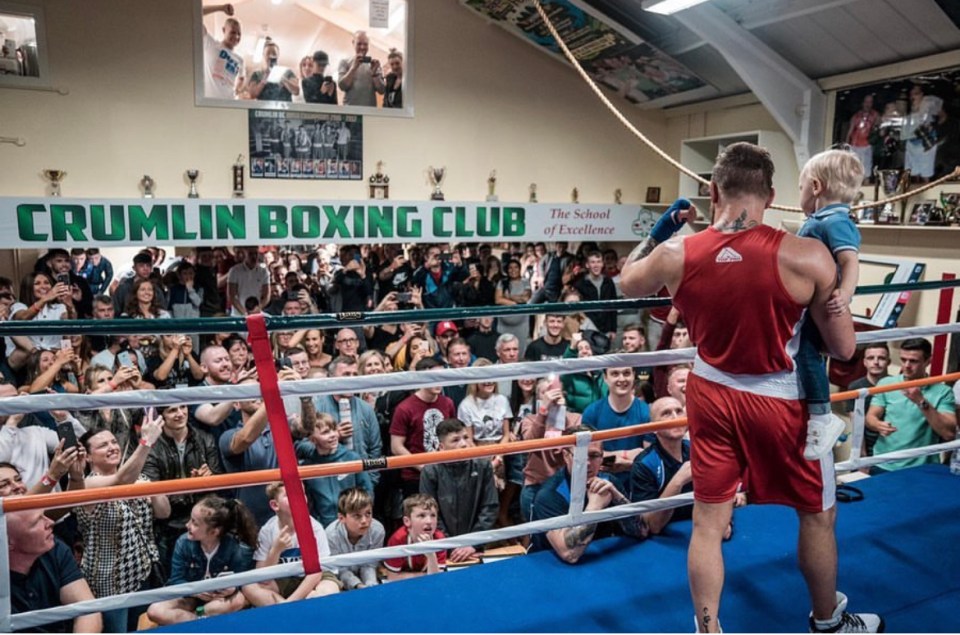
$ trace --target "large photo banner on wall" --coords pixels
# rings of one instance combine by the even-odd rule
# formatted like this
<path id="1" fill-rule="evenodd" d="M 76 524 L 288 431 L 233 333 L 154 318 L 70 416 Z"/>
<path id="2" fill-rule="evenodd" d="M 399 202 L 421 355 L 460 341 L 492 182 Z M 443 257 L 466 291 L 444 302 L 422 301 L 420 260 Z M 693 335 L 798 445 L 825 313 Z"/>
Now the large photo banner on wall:
<path id="1" fill-rule="evenodd" d="M 363 168 L 362 158 L 363 138 L 362 116 L 353 115 L 321 114 L 267 110 L 250 110 L 249 115 L 249 138 L 250 172 L 252 178 L 266 178 L 327 180 L 331 179 L 362 180 Z"/>
<path id="2" fill-rule="evenodd" d="M 632 241 L 646 238 L 660 212 L 632 205 L 356 200 L 346 201 L 226 199 L 91 199 L 1 197 L 0 202 L 0 248 L 101 247 L 152 244 L 179 245 L 291 245 L 321 243 L 485 242 L 504 241 Z"/>

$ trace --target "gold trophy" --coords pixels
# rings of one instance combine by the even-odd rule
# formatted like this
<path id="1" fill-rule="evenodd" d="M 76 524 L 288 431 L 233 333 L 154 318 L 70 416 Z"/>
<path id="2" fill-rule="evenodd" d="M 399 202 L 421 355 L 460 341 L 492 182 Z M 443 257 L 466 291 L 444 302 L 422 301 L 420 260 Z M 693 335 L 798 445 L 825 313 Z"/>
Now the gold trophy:
<path id="1" fill-rule="evenodd" d="M 188 194 L 188 198 L 199 198 L 199 194 L 197 188 L 196 182 L 199 175 L 199 170 L 195 169 L 188 169 L 185 173 L 189 181 L 190 186 Z"/>
<path id="2" fill-rule="evenodd" d="M 616 205 L 622 205 L 622 191 L 619 187 L 614 190 L 614 201 Z"/>
<path id="3" fill-rule="evenodd" d="M 154 180 L 150 176 L 145 174 L 141 180 L 140 179 L 139 185 L 142 191 L 142 198 L 154 198 L 154 189 L 156 184 Z"/>
<path id="4" fill-rule="evenodd" d="M 537 192 L 537 184 L 532 182 L 529 186 L 529 196 L 528 201 L 531 203 L 538 203 Z"/>
<path id="5" fill-rule="evenodd" d="M 371 199 L 389 199 L 389 177 L 383 173 L 383 161 L 376 162 L 376 172 L 369 177 L 369 195 Z"/>
<path id="6" fill-rule="evenodd" d="M 55 197 L 60 197 L 61 195 L 60 182 L 64 179 L 67 174 L 65 171 L 56 169 L 44 169 L 42 172 L 43 175 L 50 183 L 49 195 Z"/>
<path id="7" fill-rule="evenodd" d="M 577 204 L 579 204 L 579 191 L 577 187 L 574 187 L 571 193 L 571 199 L 572 203 Z"/>
<path id="8" fill-rule="evenodd" d="M 445 167 L 433 168 L 431 165 L 428 169 L 428 175 L 431 183 L 434 187 L 434 190 L 431 196 L 431 200 L 435 200 L 442 201 L 446 199 L 441 189 L 441 185 L 445 177 Z"/>
<path id="9" fill-rule="evenodd" d="M 492 170 L 487 180 L 488 189 L 488 193 L 486 197 L 486 201 L 491 202 L 497 202 L 499 199 L 495 193 L 496 181 L 496 170 Z"/>

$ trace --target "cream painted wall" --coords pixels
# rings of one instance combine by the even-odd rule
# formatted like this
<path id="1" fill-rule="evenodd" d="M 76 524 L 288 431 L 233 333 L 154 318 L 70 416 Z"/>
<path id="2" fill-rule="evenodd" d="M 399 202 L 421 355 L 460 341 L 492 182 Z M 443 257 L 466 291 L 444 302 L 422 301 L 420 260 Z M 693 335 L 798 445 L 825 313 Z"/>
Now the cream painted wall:
<path id="1" fill-rule="evenodd" d="M 572 187 L 579 186 L 582 202 L 612 201 L 614 188 L 622 187 L 625 202 L 642 201 L 646 186 L 667 185 L 674 180 L 672 172 L 618 125 L 571 70 L 494 25 L 489 25 L 456 2 L 414 1 L 417 117 L 410 119 L 368 117 L 364 122 L 366 173 L 384 159 L 394 198 L 426 199 L 431 191 L 426 176 L 427 165 L 445 165 L 449 173 L 444 189 L 450 199 L 480 200 L 485 194 L 489 170 L 497 169 L 500 199 L 526 200 L 529 182 L 538 182 L 540 200 L 568 201 Z M 48 166 L 67 170 L 63 192 L 78 196 L 139 196 L 138 181 L 147 172 L 157 181 L 157 195 L 185 196 L 184 168 L 201 169 L 200 193 L 204 196 L 229 196 L 231 163 L 247 148 L 246 111 L 194 107 L 191 0 L 89 0 L 79 3 L 44 1 L 54 83 L 70 90 L 69 96 L 0 88 L 0 134 L 26 137 L 27 147 L 0 146 L 0 195 L 40 195 L 45 189 L 39 171 Z M 365 183 L 270 181 L 248 180 L 248 197 L 297 197 L 366 198 Z M 660 143 L 667 138 L 662 113 L 644 113 L 623 103 L 633 121 Z"/>

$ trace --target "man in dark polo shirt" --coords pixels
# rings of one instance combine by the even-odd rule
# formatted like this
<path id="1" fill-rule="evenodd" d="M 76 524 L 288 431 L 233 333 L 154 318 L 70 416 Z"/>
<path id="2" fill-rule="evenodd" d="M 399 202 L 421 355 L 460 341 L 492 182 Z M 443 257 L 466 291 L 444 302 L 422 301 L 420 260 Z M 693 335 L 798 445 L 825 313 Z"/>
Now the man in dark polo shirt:
<path id="1" fill-rule="evenodd" d="M 47 518 L 41 510 L 33 510 L 7 514 L 7 521 L 12 613 L 19 613 L 55 607 L 95 599 L 69 548 L 53 535 L 53 521 Z M 35 627 L 41 632 L 74 632 L 99 633 L 102 629 L 102 621 L 100 612 L 74 618 L 72 625 L 66 620 Z"/>
<path id="2" fill-rule="evenodd" d="M 550 531 L 534 535 L 532 547 L 536 550 L 552 549 L 560 559 L 569 564 L 575 564 L 582 556 L 587 547 L 593 539 L 618 534 L 623 534 L 638 538 L 646 537 L 647 529 L 640 515 L 622 519 L 594 524 L 583 524 Z M 558 517 L 568 514 L 571 497 L 571 475 L 573 468 L 573 448 L 567 447 L 562 450 L 565 465 L 544 482 L 533 501 L 531 516 L 533 521 Z M 604 457 L 602 441 L 589 443 L 584 512 L 599 510 L 630 502 L 614 481 L 599 471 Z M 587 425 L 565 430 L 564 435 L 595 431 Z"/>

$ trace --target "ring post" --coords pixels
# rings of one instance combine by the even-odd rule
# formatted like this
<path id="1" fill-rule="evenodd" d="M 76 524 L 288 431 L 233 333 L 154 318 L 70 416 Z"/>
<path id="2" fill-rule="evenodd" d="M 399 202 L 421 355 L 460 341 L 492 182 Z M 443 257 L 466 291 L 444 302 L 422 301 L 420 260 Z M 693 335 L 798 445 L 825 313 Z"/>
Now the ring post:
<path id="1" fill-rule="evenodd" d="M 7 524 L 7 516 L 3 509 L 4 500 L 0 496 L 0 632 L 12 632 L 11 623 L 11 600 L 10 569 Z"/>
<path id="2" fill-rule="evenodd" d="M 571 495 L 569 513 L 571 520 L 579 519 L 583 514 L 586 491 L 587 470 L 589 445 L 592 439 L 591 432 L 579 432 L 575 434 L 576 442 L 573 454 L 573 466 L 571 476 Z"/>

